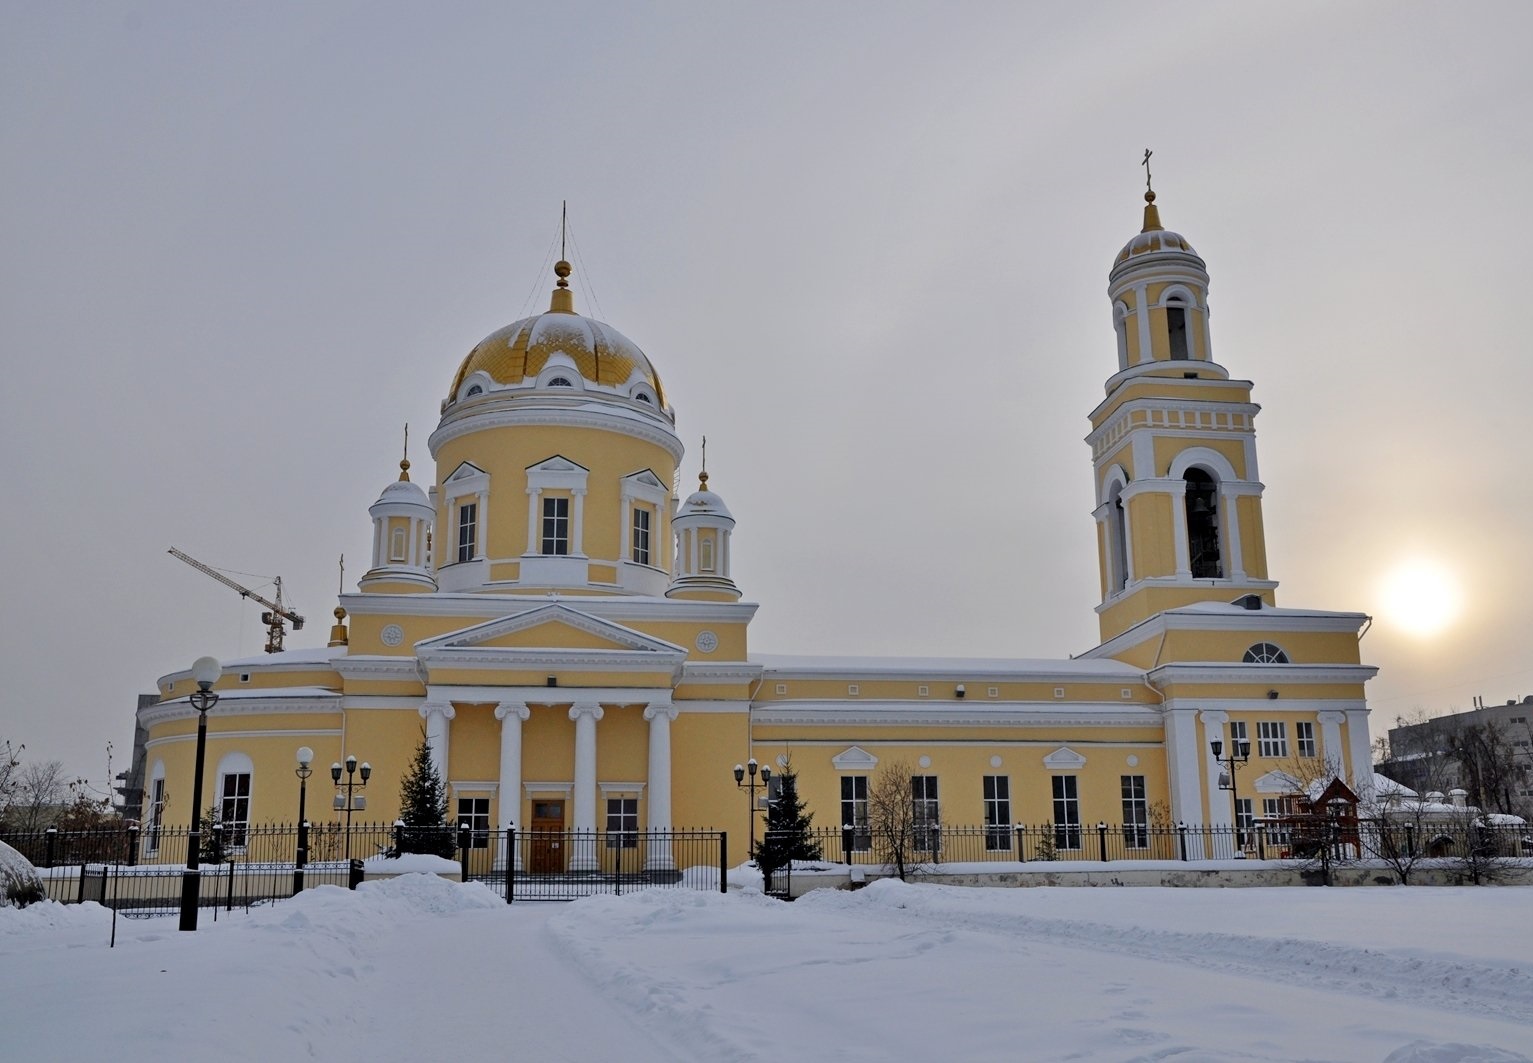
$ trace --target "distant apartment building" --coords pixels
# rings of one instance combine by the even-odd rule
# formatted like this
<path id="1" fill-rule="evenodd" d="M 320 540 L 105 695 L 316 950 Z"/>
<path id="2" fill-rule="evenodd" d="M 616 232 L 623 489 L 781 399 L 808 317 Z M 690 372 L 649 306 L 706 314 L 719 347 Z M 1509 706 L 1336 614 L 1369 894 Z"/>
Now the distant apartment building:
<path id="1" fill-rule="evenodd" d="M 1522 813 L 1533 809 L 1533 694 L 1497 705 L 1487 705 L 1477 696 L 1474 709 L 1390 728 L 1388 735 L 1388 758 L 1376 766 L 1377 772 L 1423 794 L 1462 788 L 1469 792 L 1471 803 L 1490 810 Z"/>

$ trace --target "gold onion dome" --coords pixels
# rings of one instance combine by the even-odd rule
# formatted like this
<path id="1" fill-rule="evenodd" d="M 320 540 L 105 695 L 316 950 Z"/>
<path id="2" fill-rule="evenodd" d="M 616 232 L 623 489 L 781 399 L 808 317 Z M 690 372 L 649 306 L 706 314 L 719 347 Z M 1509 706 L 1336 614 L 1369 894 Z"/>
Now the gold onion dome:
<path id="1" fill-rule="evenodd" d="M 635 374 L 653 391 L 656 406 L 663 411 L 667 403 L 662 383 L 647 357 L 637 345 L 608 324 L 574 313 L 573 292 L 568 289 L 569 263 L 562 260 L 554 266 L 558 279 L 549 311 L 514 322 L 487 335 L 470 351 L 455 375 L 447 402 L 457 402 L 465 379 L 480 371 L 498 385 L 515 387 L 539 375 L 553 356 L 562 353 L 572 360 L 586 382 L 622 390 L 634 384 Z"/>
<path id="2" fill-rule="evenodd" d="M 1147 191 L 1145 195 L 1144 224 L 1142 231 L 1131 239 L 1123 248 L 1117 257 L 1115 265 L 1120 265 L 1130 260 L 1147 254 L 1162 253 L 1177 253 L 1198 256 L 1190 243 L 1180 234 L 1164 229 L 1161 225 L 1153 191 Z"/>

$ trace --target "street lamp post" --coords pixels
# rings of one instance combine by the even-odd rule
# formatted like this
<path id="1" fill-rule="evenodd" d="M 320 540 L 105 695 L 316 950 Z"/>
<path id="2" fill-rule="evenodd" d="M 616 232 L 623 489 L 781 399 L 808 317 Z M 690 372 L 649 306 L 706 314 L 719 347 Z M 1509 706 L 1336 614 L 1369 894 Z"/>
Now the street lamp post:
<path id="1" fill-rule="evenodd" d="M 298 749 L 296 753 L 297 765 L 295 775 L 300 779 L 300 796 L 298 810 L 298 831 L 293 890 L 294 896 L 300 895 L 304 887 L 304 872 L 308 859 L 308 835 L 309 827 L 306 817 L 306 783 L 312 772 L 313 749 L 305 746 Z"/>
<path id="2" fill-rule="evenodd" d="M 184 932 L 197 930 L 200 893 L 200 809 L 204 780 L 207 712 L 219 701 L 219 695 L 211 689 L 221 675 L 221 666 L 215 658 L 205 656 L 198 659 L 192 666 L 192 676 L 198 687 L 187 699 L 198 714 L 198 721 L 190 827 L 188 834 L 186 868 L 183 874 L 179 929 Z"/>
<path id="3" fill-rule="evenodd" d="M 346 759 L 344 768 L 346 779 L 342 784 L 342 764 L 333 762 L 330 770 L 334 784 L 345 791 L 344 795 L 337 793 L 334 799 L 334 809 L 345 811 L 345 831 L 344 854 L 346 861 L 350 864 L 350 834 L 353 809 L 366 809 L 366 795 L 354 795 L 354 790 L 366 787 L 372 771 L 370 764 L 363 761 L 359 768 L 357 758 L 350 754 Z M 355 780 L 360 773 L 360 783 Z"/>
<path id="4" fill-rule="evenodd" d="M 771 769 L 766 766 L 759 766 L 755 759 L 751 757 L 744 766 L 736 764 L 733 769 L 733 774 L 737 787 L 748 791 L 750 805 L 749 828 L 750 836 L 748 856 L 753 858 L 755 851 L 755 825 L 758 806 L 756 797 L 758 772 L 760 780 L 759 788 L 766 789 L 771 777 Z"/>
<path id="5" fill-rule="evenodd" d="M 1221 757 L 1224 744 L 1220 739 L 1210 739 L 1210 748 L 1216 761 L 1224 768 L 1218 781 L 1219 789 L 1231 791 L 1235 833 L 1234 838 L 1237 851 L 1241 850 L 1241 841 L 1239 803 L 1236 781 L 1236 769 L 1250 760 L 1250 740 L 1231 740 L 1228 757 Z"/>

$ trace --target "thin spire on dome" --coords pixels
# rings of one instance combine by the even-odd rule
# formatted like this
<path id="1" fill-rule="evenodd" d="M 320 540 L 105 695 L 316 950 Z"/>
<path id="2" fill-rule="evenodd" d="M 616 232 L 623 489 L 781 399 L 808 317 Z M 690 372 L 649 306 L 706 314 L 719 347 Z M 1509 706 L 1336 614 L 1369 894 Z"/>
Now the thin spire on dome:
<path id="1" fill-rule="evenodd" d="M 556 288 L 552 294 L 550 312 L 574 313 L 573 294 L 569 289 L 568 278 L 573 269 L 566 257 L 567 223 L 567 201 L 562 201 L 561 210 L 560 259 L 554 264 L 554 271 L 557 277 Z"/>
<path id="2" fill-rule="evenodd" d="M 1142 162 L 1146 170 L 1146 186 L 1144 216 L 1144 224 L 1141 232 L 1162 231 L 1163 227 L 1160 221 L 1155 203 L 1156 196 L 1153 190 L 1151 181 L 1150 160 L 1153 153 L 1151 149 L 1146 148 Z"/>
<path id="3" fill-rule="evenodd" d="M 400 464 L 400 473 L 399 480 L 403 482 L 409 482 L 409 476 L 408 471 L 410 467 L 410 463 L 408 459 L 408 422 L 404 427 L 404 442 L 403 455 Z"/>
<path id="4" fill-rule="evenodd" d="M 699 480 L 700 490 L 706 490 L 709 477 L 706 467 L 706 436 L 702 436 L 701 455 L 701 467 L 699 475 Z"/>

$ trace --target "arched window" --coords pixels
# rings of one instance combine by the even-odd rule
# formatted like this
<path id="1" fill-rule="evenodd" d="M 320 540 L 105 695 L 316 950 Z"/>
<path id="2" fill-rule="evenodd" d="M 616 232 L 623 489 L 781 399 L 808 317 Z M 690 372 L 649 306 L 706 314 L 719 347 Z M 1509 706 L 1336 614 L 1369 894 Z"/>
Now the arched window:
<path id="1" fill-rule="evenodd" d="M 1190 574 L 1197 579 L 1223 579 L 1220 545 L 1217 482 L 1203 469 L 1191 468 L 1183 475 L 1186 483 L 1185 505 Z"/>
<path id="2" fill-rule="evenodd" d="M 561 376 L 551 378 L 546 385 L 552 387 L 563 387 L 568 388 L 573 386 L 570 380 Z"/>
<path id="3" fill-rule="evenodd" d="M 480 385 L 475 384 L 468 389 L 465 397 L 471 397 L 479 395 L 483 393 L 483 389 Z"/>
<path id="4" fill-rule="evenodd" d="M 1272 664 L 1289 664 L 1290 660 L 1285 651 L 1277 645 L 1266 642 L 1259 642 L 1246 650 L 1243 659 L 1243 663 Z"/>
<path id="5" fill-rule="evenodd" d="M 1120 370 L 1127 369 L 1129 363 L 1127 330 L 1129 313 L 1127 306 L 1120 302 L 1114 304 L 1114 325 L 1116 337 L 1119 366 Z"/>
<path id="6" fill-rule="evenodd" d="M 646 404 L 652 404 L 652 399 L 646 392 L 638 392 L 635 397 L 637 400 Z"/>
<path id="7" fill-rule="evenodd" d="M 712 536 L 700 538 L 699 549 L 699 571 L 704 572 L 714 572 L 714 545 Z"/>
<path id="8" fill-rule="evenodd" d="M 1190 357 L 1188 345 L 1186 311 L 1184 302 L 1179 298 L 1174 297 L 1166 302 L 1166 312 L 1170 357 L 1174 360 L 1186 360 Z"/>
<path id="9" fill-rule="evenodd" d="M 1109 588 L 1111 594 L 1125 589 L 1128 579 L 1126 515 L 1121 495 L 1122 484 L 1114 484 L 1109 497 L 1110 511 L 1108 515 L 1109 529 L 1109 557 L 1110 573 Z"/>
<path id="10" fill-rule="evenodd" d="M 406 529 L 402 527 L 397 527 L 391 532 L 390 562 L 403 562 L 407 560 L 406 552 L 407 548 Z"/>

